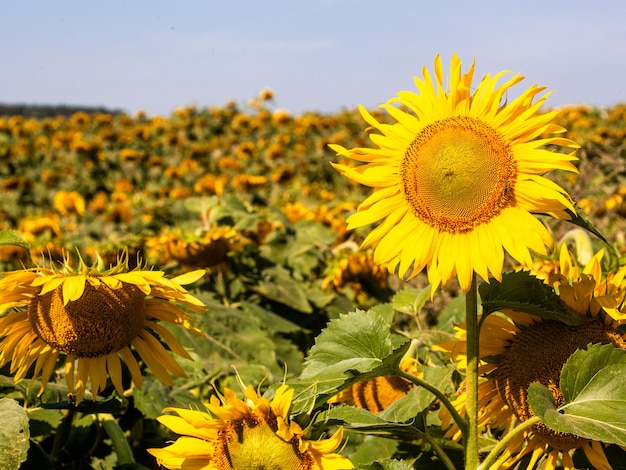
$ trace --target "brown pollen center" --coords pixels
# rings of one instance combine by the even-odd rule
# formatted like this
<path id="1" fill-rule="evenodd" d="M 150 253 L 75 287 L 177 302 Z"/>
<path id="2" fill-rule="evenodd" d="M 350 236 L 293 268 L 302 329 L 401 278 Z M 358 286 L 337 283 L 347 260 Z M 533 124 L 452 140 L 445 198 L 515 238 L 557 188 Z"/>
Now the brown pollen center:
<path id="1" fill-rule="evenodd" d="M 453 233 L 466 233 L 496 217 L 503 209 L 513 204 L 517 166 L 510 147 L 494 128 L 480 120 L 466 116 L 456 116 L 437 121 L 424 127 L 407 148 L 400 169 L 401 184 L 406 199 L 414 215 L 425 223 L 438 230 Z"/>
<path id="2" fill-rule="evenodd" d="M 36 334 L 49 345 L 68 354 L 74 354 L 79 357 L 100 357 L 117 351 L 128 345 L 139 333 L 143 327 L 145 318 L 145 294 L 135 285 L 122 282 L 122 287 L 114 290 L 102 282 L 97 288 L 86 282 L 82 297 L 63 306 L 63 289 L 62 285 L 50 292 L 33 298 L 29 304 L 28 313 L 29 320 Z"/>
<path id="3" fill-rule="evenodd" d="M 253 418 L 235 421 L 225 430 L 220 432 L 218 437 L 219 443 L 216 447 L 212 462 L 218 470 L 312 470 L 314 461 L 310 455 L 299 451 L 297 437 L 287 443 L 276 434 L 276 425 L 275 420 L 258 420 Z"/>
<path id="4" fill-rule="evenodd" d="M 558 406 L 565 402 L 559 386 L 561 369 L 569 357 L 578 349 L 585 347 L 590 343 L 611 344 L 618 348 L 626 349 L 626 343 L 620 334 L 611 327 L 597 321 L 577 326 L 569 326 L 557 321 L 545 320 L 531 325 L 517 333 L 512 339 L 506 353 L 501 356 L 494 374 L 494 379 L 498 393 L 503 400 L 521 421 L 525 421 L 534 416 L 527 402 L 527 390 L 531 383 L 538 382 L 547 387 L 552 393 Z M 584 438 L 571 434 L 557 432 L 540 423 L 531 429 L 555 449 L 564 451 L 580 447 L 588 441 Z"/>

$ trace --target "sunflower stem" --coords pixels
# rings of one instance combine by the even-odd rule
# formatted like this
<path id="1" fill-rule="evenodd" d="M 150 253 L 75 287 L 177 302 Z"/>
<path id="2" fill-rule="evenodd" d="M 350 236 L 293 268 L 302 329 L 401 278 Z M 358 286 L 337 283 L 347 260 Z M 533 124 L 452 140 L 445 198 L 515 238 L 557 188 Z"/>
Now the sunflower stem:
<path id="1" fill-rule="evenodd" d="M 479 466 L 478 425 L 478 382 L 479 346 L 478 302 L 476 274 L 473 274 L 470 288 L 466 295 L 466 329 L 467 333 L 466 350 L 467 363 L 466 384 L 466 414 L 468 429 L 466 434 L 464 434 L 465 456 L 465 465 L 466 470 L 476 470 Z"/>
<path id="2" fill-rule="evenodd" d="M 462 435 L 466 436 L 468 429 L 467 421 L 460 415 L 450 400 L 442 391 L 420 378 L 401 370 L 395 370 L 394 373 L 401 377 L 402 377 L 427 390 L 434 395 L 450 413 L 453 419 L 461 431 Z"/>
<path id="3" fill-rule="evenodd" d="M 111 414 L 102 414 L 99 415 L 103 428 L 111 440 L 118 459 L 118 465 L 134 464 L 135 460 L 129 443 L 124 433 L 119 424 Z"/>
<path id="4" fill-rule="evenodd" d="M 445 467 L 449 470 L 455 470 L 456 468 L 454 464 L 444 450 L 434 438 L 426 431 L 422 436 L 429 444 L 435 452 Z M 424 423 L 425 429 L 427 425 Z"/>
<path id="5" fill-rule="evenodd" d="M 60 457 L 63 448 L 67 442 L 71 429 L 75 413 L 75 409 L 72 407 L 67 410 L 67 414 L 63 417 L 59 426 L 56 431 L 54 438 L 51 454 L 52 461 L 58 461 Z"/>
<path id="6" fill-rule="evenodd" d="M 512 440 L 520 433 L 540 422 L 539 418 L 535 416 L 521 423 L 509 432 L 503 437 L 500 440 L 493 448 L 479 467 L 479 470 L 489 470 L 499 456 L 506 448 L 511 440 Z"/>

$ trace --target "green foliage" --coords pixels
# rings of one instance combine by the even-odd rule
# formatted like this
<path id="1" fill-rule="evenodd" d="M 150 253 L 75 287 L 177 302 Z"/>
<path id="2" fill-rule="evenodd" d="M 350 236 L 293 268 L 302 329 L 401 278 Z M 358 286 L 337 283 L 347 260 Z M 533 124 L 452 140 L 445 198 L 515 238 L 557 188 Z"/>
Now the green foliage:
<path id="1" fill-rule="evenodd" d="M 40 380 L 13 383 L 9 363 L 0 369 L 0 398 L 2 429 L 0 467 L 15 468 L 26 459 L 24 468 L 157 468 L 146 448 L 163 447 L 177 437 L 154 420 L 169 406 L 196 409 L 228 387 L 241 394 L 241 385 L 251 385 L 269 397 L 283 381 L 296 389 L 290 416 L 317 438 L 343 425 L 349 438 L 339 452 L 351 458 L 358 469 L 381 470 L 463 468 L 463 446 L 444 436 L 438 412 L 445 406 L 427 387 L 452 400 L 465 376 L 435 345 L 455 340 L 455 327 L 465 322 L 465 295 L 452 283 L 432 296 L 424 273 L 407 283 L 391 275 L 374 280 L 366 265 L 351 266 L 350 254 L 372 252 L 358 248 L 369 228 L 346 231 L 345 220 L 370 189 L 351 186 L 327 162 L 335 157 L 327 148 L 329 141 L 349 148 L 367 145 L 358 111 L 349 109 L 329 116 L 310 112 L 278 122 L 268 109 L 242 110 L 237 105 L 212 109 L 183 109 L 166 118 L 105 114 L 105 110 L 49 109 L 38 120 L 21 110 L 12 118 L 0 118 L 0 272 L 53 262 L 55 248 L 88 258 L 96 251 L 114 260 L 124 250 L 172 276 L 197 268 L 207 268 L 207 275 L 189 290 L 209 307 L 206 314 L 190 314 L 204 336 L 194 335 L 174 324 L 166 326 L 188 351 L 193 360 L 177 358 L 187 377 L 173 377 L 171 385 L 162 384 L 142 363 L 143 387 L 132 386 L 126 368 L 122 378 L 127 391 L 121 398 L 110 383 L 96 400 L 87 399 L 75 407 L 63 381 L 63 357 L 55 366 L 56 373 L 40 394 Z M 570 223 L 596 236 L 593 247 L 610 246 L 612 269 L 625 264 L 620 237 L 626 227 L 623 130 L 626 122 L 626 107 L 603 110 L 575 109 L 562 113 L 563 124 L 581 144 L 578 178 L 559 181 L 578 201 Z M 622 350 L 594 344 L 574 354 L 563 368 L 560 385 L 565 402 L 557 407 L 549 390 L 532 383 L 528 395 L 535 414 L 550 428 L 617 445 L 606 448 L 610 463 L 623 461 L 626 438 L 624 396 L 620 386 L 626 361 Z M 570 314 L 551 287 L 526 272 L 511 272 L 480 286 L 483 317 L 507 309 L 579 326 L 591 319 Z M 380 376 L 399 374 L 399 363 L 406 355 L 419 360 L 416 384 L 407 394 L 377 414 L 354 406 L 328 404 L 328 400 L 358 382 Z M 213 229 L 233 229 L 237 239 L 223 251 L 185 260 L 168 251 L 168 234 L 190 243 L 201 243 Z M 75 192 L 87 206 L 83 214 L 77 207 L 64 211 L 55 198 Z M 487 430 L 479 438 L 485 454 L 498 443 L 500 430 Z M 590 467 L 580 451 L 574 455 L 578 467 Z M 266 178 L 262 184 L 245 183 L 248 177 Z M 116 449 L 109 432 L 121 441 Z M 453 462 L 447 464 L 440 452 L 447 454 Z"/>
<path id="2" fill-rule="evenodd" d="M 24 238 L 20 233 L 14 230 L 0 230 L 0 245 L 11 245 L 20 247 L 26 250 L 29 250 L 30 245 Z"/>
<path id="3" fill-rule="evenodd" d="M 330 321 L 326 328 L 317 337 L 315 343 L 305 360 L 302 372 L 297 379 L 289 382 L 299 393 L 294 401 L 295 411 L 303 411 L 319 405 L 341 390 L 363 379 L 394 373 L 399 362 L 411 343 L 391 337 L 390 326 L 375 310 L 366 311 L 357 310 Z"/>
<path id="4" fill-rule="evenodd" d="M 9 470 L 17 470 L 26 459 L 27 453 L 29 446 L 29 439 L 30 435 L 28 417 L 25 410 L 15 401 L 7 398 L 0 398 L 0 419 L 3 423 L 0 429 L 0 467 Z"/>
<path id="5" fill-rule="evenodd" d="M 544 423 L 556 431 L 568 433 L 603 442 L 626 445 L 626 390 L 623 386 L 622 379 L 626 373 L 626 351 L 616 348 L 611 345 L 592 345 L 584 350 L 579 350 L 573 354 L 562 369 L 560 386 L 565 402 L 557 407 L 551 392 L 543 384 L 536 383 L 530 384 L 528 400 L 534 413 L 541 418 Z"/>
<path id="6" fill-rule="evenodd" d="M 360 465 L 356 468 L 359 470 L 412 470 L 413 467 L 401 461 L 395 460 L 388 460 L 379 462 L 369 465 Z"/>
<path id="7" fill-rule="evenodd" d="M 484 283 L 479 286 L 479 292 L 482 300 L 483 316 L 501 310 L 512 310 L 537 316 L 547 319 L 556 320 L 568 325 L 579 325 L 590 322 L 590 318 L 571 314 L 551 287 L 526 271 L 519 271 L 504 274 L 501 282 L 492 279 L 489 283 Z"/>

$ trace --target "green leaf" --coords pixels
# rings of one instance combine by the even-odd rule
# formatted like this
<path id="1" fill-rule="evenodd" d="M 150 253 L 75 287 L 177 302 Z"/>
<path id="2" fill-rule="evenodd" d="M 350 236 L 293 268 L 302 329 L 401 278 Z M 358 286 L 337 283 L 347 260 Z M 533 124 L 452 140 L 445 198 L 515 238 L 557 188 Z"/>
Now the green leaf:
<path id="1" fill-rule="evenodd" d="M 444 308 L 439 315 L 437 323 L 437 330 L 452 333 L 454 332 L 454 326 L 461 324 L 465 320 L 466 308 L 465 306 L 466 296 L 463 294 L 452 299 Z"/>
<path id="2" fill-rule="evenodd" d="M 364 372 L 370 371 L 383 364 L 383 359 L 392 353 L 391 335 L 387 324 L 377 315 L 371 312 L 355 311 L 342 316 L 338 319 L 330 321 L 327 326 L 316 339 L 316 343 L 311 349 L 310 354 L 305 361 L 301 379 L 312 379 L 316 377 L 345 376 L 347 371 Z"/>
<path id="3" fill-rule="evenodd" d="M 379 426 L 383 427 L 390 422 L 373 413 L 363 408 L 353 406 L 341 405 L 331 407 L 328 411 L 322 412 L 317 420 L 324 422 L 328 420 L 338 420 L 343 425 L 356 428 L 370 426 Z"/>
<path id="4" fill-rule="evenodd" d="M 414 467 L 402 461 L 396 460 L 384 460 L 386 461 L 376 462 L 370 465 L 359 465 L 356 470 L 413 470 Z"/>
<path id="5" fill-rule="evenodd" d="M 626 351 L 617 349 L 610 345 L 596 345 L 574 353 L 563 368 L 561 379 L 567 394 L 566 402 L 557 408 L 552 394 L 543 384 L 535 383 L 530 385 L 528 393 L 528 402 L 535 415 L 539 417 L 549 427 L 559 432 L 570 433 L 589 439 L 626 446 L 626 389 L 623 385 L 623 378 L 626 374 Z"/>
<path id="6" fill-rule="evenodd" d="M 385 436 L 392 438 L 404 440 L 412 440 L 421 437 L 422 432 L 410 423 L 399 423 L 386 420 L 377 415 L 362 408 L 350 406 L 334 407 L 323 413 L 318 417 L 318 421 L 325 422 L 331 422 L 335 421 L 347 428 L 372 435 Z"/>
<path id="7" fill-rule="evenodd" d="M 53 409 L 36 408 L 36 409 L 27 410 L 29 422 L 31 437 L 44 436 L 49 434 L 60 426 L 63 416 L 62 411 Z"/>
<path id="8" fill-rule="evenodd" d="M 22 236 L 19 232 L 9 229 L 4 230 L 0 230 L 0 246 L 5 245 L 12 245 L 20 247 L 29 251 L 30 245 Z"/>
<path id="9" fill-rule="evenodd" d="M 607 241 L 603 235 L 593 226 L 589 219 L 587 215 L 581 208 L 574 203 L 575 213 L 568 209 L 565 211 L 572 217 L 568 222 L 572 223 L 592 233 L 598 237 L 607 244 Z"/>
<path id="10" fill-rule="evenodd" d="M 428 287 L 423 289 L 406 289 L 397 293 L 393 297 L 392 302 L 393 308 L 399 312 L 415 316 L 419 313 L 427 301 L 429 300 L 432 288 Z"/>
<path id="11" fill-rule="evenodd" d="M 148 418 L 155 419 L 162 414 L 162 410 L 166 407 L 172 406 L 173 407 L 198 409 L 202 407 L 200 401 L 192 394 L 186 390 L 179 388 L 172 388 L 165 385 L 156 379 L 145 381 L 141 390 L 134 388 L 133 393 L 136 408 L 144 414 Z"/>
<path id="12" fill-rule="evenodd" d="M 404 397 L 398 400 L 379 414 L 381 417 L 390 421 L 405 422 L 413 419 L 421 413 L 426 413 L 437 398 L 425 388 L 416 386 Z M 435 388 L 444 391 L 449 384 L 452 376 L 455 370 L 455 366 L 431 366 L 424 369 L 424 373 L 423 380 L 427 382 Z M 421 427 L 421 423 L 416 423 Z"/>
<path id="13" fill-rule="evenodd" d="M 346 388 L 360 380 L 367 378 L 393 374 L 411 343 L 407 341 L 396 347 L 397 335 L 391 335 L 387 322 L 373 310 L 365 312 L 357 310 L 330 321 L 327 326 L 318 336 L 305 361 L 302 373 L 298 379 L 289 382 L 295 389 L 294 409 L 310 408 L 322 403 L 342 389 Z"/>
<path id="14" fill-rule="evenodd" d="M 0 468 L 9 470 L 18 469 L 22 463 L 26 460 L 29 447 L 29 441 L 30 435 L 28 418 L 25 410 L 15 400 L 7 398 L 0 398 L 0 420 L 3 424 L 0 428 Z"/>
<path id="15" fill-rule="evenodd" d="M 280 303 L 300 312 L 307 313 L 312 313 L 313 309 L 307 298 L 306 292 L 301 285 L 292 278 L 289 271 L 279 266 L 266 269 L 263 273 L 266 279 L 260 281 L 257 285 L 251 289 L 271 300 Z"/>
<path id="16" fill-rule="evenodd" d="M 95 401 L 89 400 L 83 400 L 77 405 L 66 400 L 48 403 L 42 403 L 40 406 L 45 409 L 74 409 L 82 413 L 88 414 L 97 413 L 121 413 L 125 411 L 127 404 L 126 400 L 124 400 L 117 396 L 113 396 L 108 398 Z"/>
<path id="17" fill-rule="evenodd" d="M 573 353 L 562 368 L 559 388 L 560 388 L 566 403 L 573 401 L 581 392 L 599 371 L 606 366 L 613 364 L 622 364 L 626 363 L 626 351 L 614 347 L 610 344 L 604 345 L 598 344 L 588 346 L 586 349 L 580 349 Z"/>
<path id="18" fill-rule="evenodd" d="M 363 435 L 363 441 L 357 444 L 353 453 L 344 453 L 357 468 L 362 468 L 358 465 L 368 465 L 380 460 L 391 459 L 397 452 L 399 442 L 395 439 L 391 439 L 372 435 Z"/>
<path id="19" fill-rule="evenodd" d="M 493 279 L 488 283 L 482 283 L 479 287 L 479 293 L 482 300 L 483 316 L 500 310 L 509 309 L 534 315 L 548 319 L 556 320 L 571 326 L 580 325 L 589 322 L 590 318 L 571 314 L 551 287 L 526 271 L 521 271 L 503 274 L 502 282 Z"/>

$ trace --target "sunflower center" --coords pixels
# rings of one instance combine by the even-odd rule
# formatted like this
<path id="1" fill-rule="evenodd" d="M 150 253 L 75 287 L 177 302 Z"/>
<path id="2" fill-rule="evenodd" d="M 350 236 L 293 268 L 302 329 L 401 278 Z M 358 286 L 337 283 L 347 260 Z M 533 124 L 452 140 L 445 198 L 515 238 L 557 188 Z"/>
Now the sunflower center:
<path id="1" fill-rule="evenodd" d="M 495 129 L 480 120 L 465 116 L 456 116 L 437 121 L 425 127 L 415 138 L 406 150 L 400 169 L 400 176 L 404 194 L 415 216 L 437 230 L 452 233 L 468 233 L 477 226 L 488 222 L 514 201 L 516 166 L 510 147 Z"/>
<path id="2" fill-rule="evenodd" d="M 552 393 L 558 406 L 565 402 L 559 386 L 561 369 L 572 353 L 590 343 L 612 344 L 616 347 L 626 350 L 626 343 L 620 334 L 611 327 L 599 322 L 593 322 L 578 326 L 569 326 L 557 321 L 548 320 L 533 324 L 515 335 L 505 354 L 500 358 L 494 377 L 497 390 L 503 400 L 520 420 L 525 421 L 534 416 L 527 402 L 527 390 L 531 383 L 538 382 L 546 386 Z M 564 451 L 582 446 L 587 440 L 576 435 L 557 432 L 541 423 L 532 428 L 534 432 L 555 449 Z"/>
<path id="3" fill-rule="evenodd" d="M 220 436 L 221 446 L 218 446 L 214 457 L 216 468 L 220 470 L 309 470 L 313 467 L 310 456 L 300 453 L 296 442 L 286 442 L 277 435 L 267 422 L 248 419 L 238 422 L 236 426 L 225 431 Z"/>
<path id="4" fill-rule="evenodd" d="M 28 310 L 29 320 L 36 334 L 49 345 L 68 354 L 74 354 L 79 357 L 100 357 L 117 351 L 128 345 L 139 333 L 143 327 L 145 316 L 144 293 L 135 285 L 122 282 L 122 287 L 113 289 L 102 283 L 96 288 L 87 282 L 82 297 L 63 306 L 63 298 L 62 285 L 52 291 L 31 300 Z"/>

